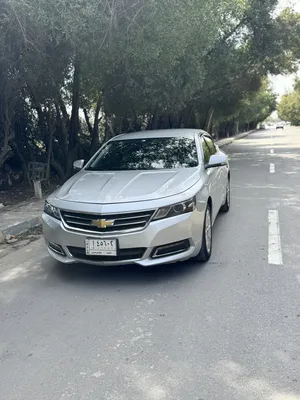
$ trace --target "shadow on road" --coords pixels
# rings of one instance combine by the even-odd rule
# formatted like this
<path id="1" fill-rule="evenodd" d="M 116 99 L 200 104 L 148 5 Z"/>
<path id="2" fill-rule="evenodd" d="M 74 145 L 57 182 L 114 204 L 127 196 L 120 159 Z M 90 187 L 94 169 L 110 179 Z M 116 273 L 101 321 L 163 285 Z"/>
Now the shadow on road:
<path id="1" fill-rule="evenodd" d="M 147 268 L 141 267 L 136 265 L 116 266 L 97 266 L 82 264 L 65 265 L 53 262 L 52 275 L 54 274 L 63 281 L 74 282 L 83 282 L 91 284 L 97 284 L 102 283 L 106 285 L 118 285 L 116 286 L 132 284 L 137 285 L 143 284 L 142 285 L 156 284 L 168 280 L 181 279 L 185 276 L 197 273 L 206 264 L 197 263 L 190 261 L 180 263 Z"/>

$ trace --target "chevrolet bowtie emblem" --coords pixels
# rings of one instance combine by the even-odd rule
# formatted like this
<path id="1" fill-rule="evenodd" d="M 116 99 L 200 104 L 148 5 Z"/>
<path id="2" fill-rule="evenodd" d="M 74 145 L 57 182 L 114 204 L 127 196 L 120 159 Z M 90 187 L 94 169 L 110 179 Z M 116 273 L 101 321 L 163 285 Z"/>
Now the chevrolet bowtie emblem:
<path id="1" fill-rule="evenodd" d="M 106 229 L 108 227 L 113 226 L 115 221 L 111 220 L 101 219 L 97 219 L 99 220 L 92 220 L 91 225 L 99 228 Z"/>

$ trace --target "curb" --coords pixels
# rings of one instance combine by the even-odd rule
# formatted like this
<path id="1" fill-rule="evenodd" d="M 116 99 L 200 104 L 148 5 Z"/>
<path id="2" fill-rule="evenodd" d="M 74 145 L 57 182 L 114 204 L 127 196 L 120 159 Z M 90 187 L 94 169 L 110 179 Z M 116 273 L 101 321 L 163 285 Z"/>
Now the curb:
<path id="1" fill-rule="evenodd" d="M 0 232 L 0 237 L 3 235 L 4 238 L 9 234 L 13 236 L 17 236 L 21 234 L 25 233 L 31 229 L 36 227 L 41 226 L 42 221 L 40 216 L 37 217 L 34 217 L 30 219 L 9 227 Z"/>
<path id="2" fill-rule="evenodd" d="M 235 141 L 241 139 L 242 139 L 258 131 L 256 129 L 254 130 L 237 135 L 233 137 L 222 139 L 221 138 L 218 142 L 217 140 L 216 143 L 219 147 L 223 147 L 227 146 L 231 144 Z"/>

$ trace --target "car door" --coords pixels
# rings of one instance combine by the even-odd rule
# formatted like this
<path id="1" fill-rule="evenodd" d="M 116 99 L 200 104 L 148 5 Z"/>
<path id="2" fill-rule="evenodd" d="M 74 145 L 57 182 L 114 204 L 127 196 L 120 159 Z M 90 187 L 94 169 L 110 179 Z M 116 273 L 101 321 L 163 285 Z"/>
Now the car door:
<path id="1" fill-rule="evenodd" d="M 216 206 L 218 211 L 223 204 L 225 200 L 228 175 L 227 167 L 221 166 L 223 167 L 218 167 L 214 168 L 216 171 L 215 177 L 216 181 L 216 195 L 217 197 L 216 202 Z M 204 139 L 206 143 L 210 150 L 210 154 L 212 155 L 217 154 L 225 154 L 221 151 L 220 151 L 218 147 L 214 144 L 213 140 L 210 136 L 206 135 L 204 135 Z"/>
<path id="2" fill-rule="evenodd" d="M 218 168 L 210 168 L 204 170 L 206 177 L 206 185 L 208 189 L 209 195 L 211 196 L 213 205 L 212 210 L 212 220 L 214 221 L 218 213 L 220 206 L 219 194 L 218 181 Z M 208 164 L 210 157 L 212 154 L 210 149 L 204 137 L 205 136 L 201 136 L 200 141 L 202 149 L 203 156 L 204 166 Z"/>

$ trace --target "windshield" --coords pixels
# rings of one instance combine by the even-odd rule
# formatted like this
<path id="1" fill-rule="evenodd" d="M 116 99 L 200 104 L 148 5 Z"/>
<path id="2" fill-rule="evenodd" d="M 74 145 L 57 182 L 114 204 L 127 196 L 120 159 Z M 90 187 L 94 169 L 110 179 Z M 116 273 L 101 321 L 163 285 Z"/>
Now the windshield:
<path id="1" fill-rule="evenodd" d="M 198 160 L 196 144 L 194 139 L 182 137 L 165 137 L 163 138 L 155 138 L 135 139 L 112 141 L 105 146 L 87 168 L 87 170 L 104 171 L 146 170 L 165 169 L 190 168 L 198 166 Z"/>

